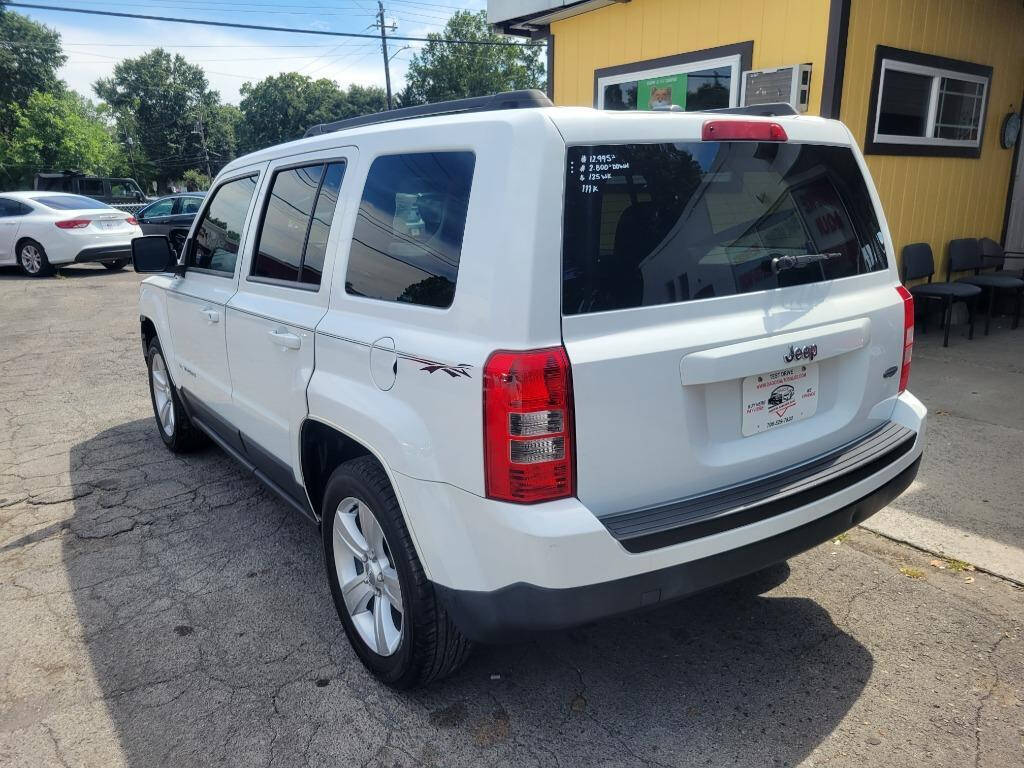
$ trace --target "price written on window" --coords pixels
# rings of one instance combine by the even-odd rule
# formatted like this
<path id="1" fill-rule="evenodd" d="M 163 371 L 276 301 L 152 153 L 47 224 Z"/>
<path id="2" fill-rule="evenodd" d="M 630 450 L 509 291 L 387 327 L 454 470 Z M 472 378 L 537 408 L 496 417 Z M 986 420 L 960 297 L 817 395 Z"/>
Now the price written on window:
<path id="1" fill-rule="evenodd" d="M 569 161 L 569 173 L 572 178 L 579 183 L 579 190 L 584 194 L 593 194 L 601 191 L 603 183 L 617 176 L 625 175 L 630 167 L 629 162 L 620 160 L 614 152 L 605 154 L 581 155 L 578 161 Z"/>

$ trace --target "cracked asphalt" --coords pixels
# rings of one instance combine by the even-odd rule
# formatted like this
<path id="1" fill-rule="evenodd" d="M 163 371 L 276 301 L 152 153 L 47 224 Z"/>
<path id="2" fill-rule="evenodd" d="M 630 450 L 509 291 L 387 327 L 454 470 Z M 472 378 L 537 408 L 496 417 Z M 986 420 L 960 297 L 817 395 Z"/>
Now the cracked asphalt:
<path id="1" fill-rule="evenodd" d="M 371 680 L 349 648 L 331 602 L 315 531 L 214 448 L 180 459 L 165 450 L 153 426 L 137 326 L 137 275 L 81 266 L 63 270 L 62 277 L 33 281 L 0 269 L 0 765 L 8 766 L 733 766 L 1024 766 L 1024 590 L 981 572 L 936 567 L 933 556 L 860 529 L 759 575 L 665 608 L 511 646 L 480 648 L 459 675 L 427 690 L 396 694 Z M 926 461 L 922 474 L 943 469 Z"/>

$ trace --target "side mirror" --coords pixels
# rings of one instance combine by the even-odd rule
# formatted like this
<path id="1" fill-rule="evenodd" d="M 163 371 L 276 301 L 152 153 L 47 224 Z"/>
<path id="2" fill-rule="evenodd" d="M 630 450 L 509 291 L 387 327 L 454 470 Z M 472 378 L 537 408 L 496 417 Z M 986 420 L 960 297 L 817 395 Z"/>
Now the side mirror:
<path id="1" fill-rule="evenodd" d="M 136 189 L 135 195 L 135 199 L 140 202 L 144 202 L 145 198 L 144 194 L 140 191 Z"/>
<path id="2" fill-rule="evenodd" d="M 137 273 L 160 273 L 174 271 L 177 265 L 175 254 L 167 237 L 163 235 L 151 235 L 134 238 L 132 242 L 132 257 L 134 269 Z"/>

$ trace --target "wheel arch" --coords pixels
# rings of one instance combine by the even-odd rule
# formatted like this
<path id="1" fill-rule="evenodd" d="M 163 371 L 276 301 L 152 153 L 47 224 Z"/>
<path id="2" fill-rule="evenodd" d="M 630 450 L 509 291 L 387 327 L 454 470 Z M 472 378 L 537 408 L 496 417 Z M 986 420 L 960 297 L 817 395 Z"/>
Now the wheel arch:
<path id="1" fill-rule="evenodd" d="M 147 354 L 151 341 L 158 336 L 155 323 L 148 317 L 144 315 L 140 315 L 140 329 L 143 348 L 144 356 Z"/>
<path id="2" fill-rule="evenodd" d="M 43 249 L 45 255 L 45 247 L 36 239 L 28 235 L 22 235 L 17 240 L 15 244 L 15 256 L 18 257 L 21 247 L 28 242 L 33 242 Z"/>
<path id="3" fill-rule="evenodd" d="M 332 425 L 309 416 L 301 423 L 299 439 L 300 469 L 304 488 L 314 513 L 319 519 L 325 488 L 332 472 L 341 464 L 352 459 L 367 455 L 375 457 L 391 478 L 384 462 L 366 445 Z"/>
<path id="4" fill-rule="evenodd" d="M 381 454 L 364 441 L 344 431 L 336 425 L 312 416 L 307 416 L 300 427 L 299 436 L 299 453 L 301 480 L 309 503 L 319 521 L 322 517 L 320 513 L 326 484 L 334 470 L 344 462 L 363 456 L 371 456 L 380 465 L 388 479 L 420 562 L 426 574 L 430 579 L 430 565 L 426 560 L 399 486 L 395 480 L 394 473 Z"/>

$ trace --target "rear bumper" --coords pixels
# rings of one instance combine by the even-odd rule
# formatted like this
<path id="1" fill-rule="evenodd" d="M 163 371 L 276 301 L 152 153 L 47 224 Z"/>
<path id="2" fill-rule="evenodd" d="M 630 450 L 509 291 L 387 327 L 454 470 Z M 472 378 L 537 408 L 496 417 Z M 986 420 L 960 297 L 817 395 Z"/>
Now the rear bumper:
<path id="1" fill-rule="evenodd" d="M 435 584 L 437 595 L 454 621 L 467 636 L 482 642 L 507 642 L 535 632 L 557 630 L 666 603 L 748 574 L 792 557 L 832 538 L 865 520 L 892 501 L 910 485 L 917 474 L 921 459 L 920 452 L 912 463 L 874 491 L 837 510 L 779 534 L 709 556 L 629 577 L 571 588 L 552 589 L 521 582 L 488 592 L 455 589 Z"/>
<path id="2" fill-rule="evenodd" d="M 127 261 L 131 261 L 131 245 L 129 243 L 116 245 L 91 247 L 80 250 L 74 258 L 74 263 L 85 263 L 112 262 L 122 260 Z"/>

